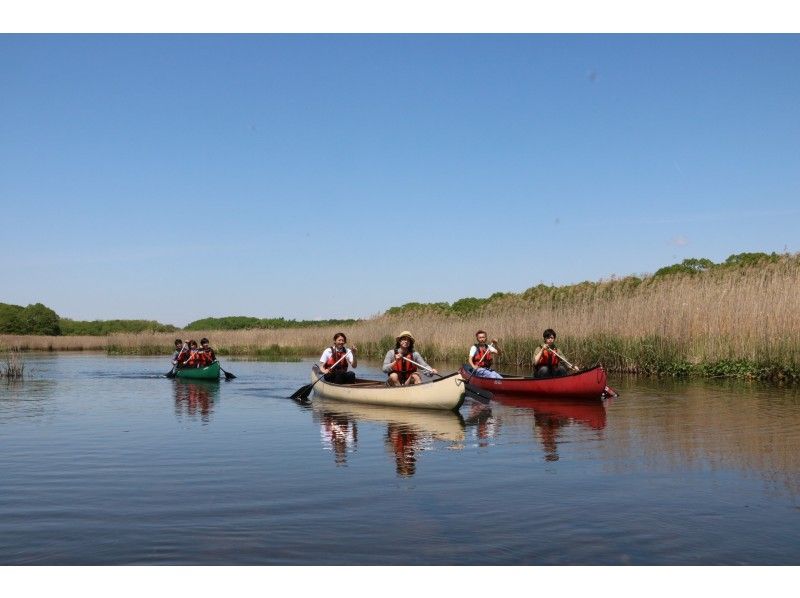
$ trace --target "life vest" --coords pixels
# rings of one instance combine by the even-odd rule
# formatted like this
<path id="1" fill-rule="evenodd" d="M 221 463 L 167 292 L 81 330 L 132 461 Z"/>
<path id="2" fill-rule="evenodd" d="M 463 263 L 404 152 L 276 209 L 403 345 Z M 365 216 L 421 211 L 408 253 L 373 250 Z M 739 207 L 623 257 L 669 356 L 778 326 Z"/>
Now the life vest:
<path id="1" fill-rule="evenodd" d="M 190 357 L 190 350 L 187 348 L 182 348 L 177 356 L 176 361 L 180 364 L 185 364 Z"/>
<path id="2" fill-rule="evenodd" d="M 331 348 L 331 355 L 324 364 L 325 368 L 334 371 L 347 371 L 348 367 L 348 360 L 345 358 L 334 367 L 334 364 L 345 355 L 348 349 L 344 348 L 339 352 L 333 345 Z"/>
<path id="3" fill-rule="evenodd" d="M 210 365 L 214 360 L 213 353 L 210 349 L 208 350 L 200 349 L 197 353 L 197 362 L 200 367 L 204 367 Z"/>
<path id="4" fill-rule="evenodd" d="M 554 352 L 550 350 L 545 348 L 539 358 L 536 364 L 537 367 L 542 366 L 554 367 L 558 365 L 559 359 Z"/>
<path id="5" fill-rule="evenodd" d="M 185 363 L 186 365 L 191 366 L 196 366 L 200 365 L 200 361 L 202 358 L 198 350 L 191 350 L 188 358 Z"/>
<path id="6" fill-rule="evenodd" d="M 392 371 L 398 373 L 402 375 L 407 376 L 417 371 L 417 366 L 409 361 L 402 358 L 399 360 L 396 359 L 393 363 L 392 367 Z"/>
<path id="7" fill-rule="evenodd" d="M 492 352 L 488 350 L 488 345 L 483 345 L 475 344 L 476 352 L 473 358 L 473 363 L 475 363 L 477 367 L 482 367 L 487 369 L 491 369 L 493 357 Z"/>

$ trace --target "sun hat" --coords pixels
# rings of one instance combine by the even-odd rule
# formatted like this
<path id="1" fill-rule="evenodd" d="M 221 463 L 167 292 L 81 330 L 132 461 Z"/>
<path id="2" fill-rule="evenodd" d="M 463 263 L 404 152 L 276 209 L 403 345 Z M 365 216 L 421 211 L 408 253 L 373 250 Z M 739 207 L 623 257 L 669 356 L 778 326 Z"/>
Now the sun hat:
<path id="1" fill-rule="evenodd" d="M 402 332 L 395 338 L 398 342 L 401 338 L 405 337 L 409 338 L 413 343 L 415 340 L 411 333 L 406 330 Z"/>

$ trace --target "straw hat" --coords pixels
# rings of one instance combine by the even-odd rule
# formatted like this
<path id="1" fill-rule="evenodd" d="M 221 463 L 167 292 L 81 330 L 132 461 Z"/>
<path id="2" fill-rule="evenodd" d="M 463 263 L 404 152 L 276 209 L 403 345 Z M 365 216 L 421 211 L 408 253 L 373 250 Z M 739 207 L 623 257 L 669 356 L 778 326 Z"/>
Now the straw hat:
<path id="1" fill-rule="evenodd" d="M 402 332 L 396 337 L 396 341 L 398 341 L 402 338 L 405 337 L 410 338 L 412 342 L 416 342 L 414 338 L 410 332 L 406 330 Z"/>

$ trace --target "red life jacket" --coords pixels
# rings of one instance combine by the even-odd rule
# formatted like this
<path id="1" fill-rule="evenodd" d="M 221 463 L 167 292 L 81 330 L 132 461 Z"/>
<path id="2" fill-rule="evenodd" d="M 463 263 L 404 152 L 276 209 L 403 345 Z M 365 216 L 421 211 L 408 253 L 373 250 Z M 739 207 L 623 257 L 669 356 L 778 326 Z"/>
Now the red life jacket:
<path id="1" fill-rule="evenodd" d="M 476 352 L 473 358 L 473 362 L 477 365 L 474 367 L 483 367 L 487 369 L 491 369 L 492 362 L 493 358 L 493 354 L 488 350 L 488 345 L 484 345 L 482 349 L 481 345 L 475 344 Z"/>
<path id="2" fill-rule="evenodd" d="M 344 354 L 345 356 L 348 349 L 344 348 L 339 352 L 334 345 L 331 348 L 331 355 L 324 364 L 325 368 L 334 371 L 347 371 L 348 367 L 348 360 L 345 358 L 334 367 L 332 367 Z"/>
<path id="3" fill-rule="evenodd" d="M 392 366 L 392 371 L 407 375 L 416 372 L 418 368 L 415 364 L 410 362 L 405 359 L 401 358 L 400 360 L 395 360 Z M 410 359 L 413 357 L 413 352 L 411 357 L 406 356 Z"/>
<path id="4" fill-rule="evenodd" d="M 548 349 L 544 349 L 538 360 L 536 364 L 537 367 L 541 366 L 545 366 L 554 367 L 558 365 L 559 359 L 554 352 Z"/>
<path id="5" fill-rule="evenodd" d="M 200 349 L 197 354 L 197 361 L 200 367 L 204 367 L 209 365 L 213 362 L 213 358 L 210 350 Z"/>
<path id="6" fill-rule="evenodd" d="M 188 358 L 185 363 L 190 366 L 198 366 L 200 363 L 200 358 L 201 360 L 200 354 L 198 350 L 191 350 Z"/>

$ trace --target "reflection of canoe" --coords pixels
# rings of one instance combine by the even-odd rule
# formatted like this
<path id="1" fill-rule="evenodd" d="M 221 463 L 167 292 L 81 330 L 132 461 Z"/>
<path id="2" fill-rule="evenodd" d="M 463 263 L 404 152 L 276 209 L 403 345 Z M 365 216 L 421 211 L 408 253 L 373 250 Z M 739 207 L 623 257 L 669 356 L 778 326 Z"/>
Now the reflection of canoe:
<path id="1" fill-rule="evenodd" d="M 315 395 L 326 399 L 387 406 L 453 410 L 458 409 L 463 402 L 465 389 L 463 380 L 457 372 L 428 383 L 406 386 L 390 387 L 384 382 L 357 379 L 355 384 L 341 385 L 327 382 L 323 379 L 317 382 L 320 375 L 318 366 L 314 364 L 311 374 L 311 381 L 316 383 L 314 387 Z"/>
<path id="2" fill-rule="evenodd" d="M 458 442 L 464 439 L 465 424 L 460 414 L 439 410 L 425 410 L 408 408 L 350 403 L 321 399 L 313 401 L 313 408 L 315 412 L 350 418 L 359 422 L 364 421 L 395 424 L 413 429 L 418 432 L 431 436 L 439 440 Z"/>
<path id="3" fill-rule="evenodd" d="M 471 385 L 496 393 L 515 394 L 529 394 L 542 396 L 561 397 L 602 398 L 606 386 L 607 376 L 605 370 L 599 365 L 593 368 L 559 377 L 549 378 L 540 378 L 513 376 L 504 374 L 502 379 L 482 378 L 473 375 L 469 380 Z M 472 369 L 467 366 L 463 365 L 460 372 L 465 379 L 469 378 Z"/>
<path id="4" fill-rule="evenodd" d="M 572 420 L 598 430 L 605 428 L 606 424 L 606 405 L 604 401 L 586 401 L 585 399 L 563 398 L 552 399 L 539 396 L 522 396 L 518 394 L 510 394 L 494 393 L 494 400 L 503 405 L 527 409 L 532 409 L 536 416 L 547 416 Z"/>
<path id="5" fill-rule="evenodd" d="M 186 379 L 201 379 L 206 380 L 219 379 L 220 375 L 220 366 L 219 362 L 215 361 L 208 366 L 201 368 L 180 368 L 176 370 L 176 377 Z"/>

